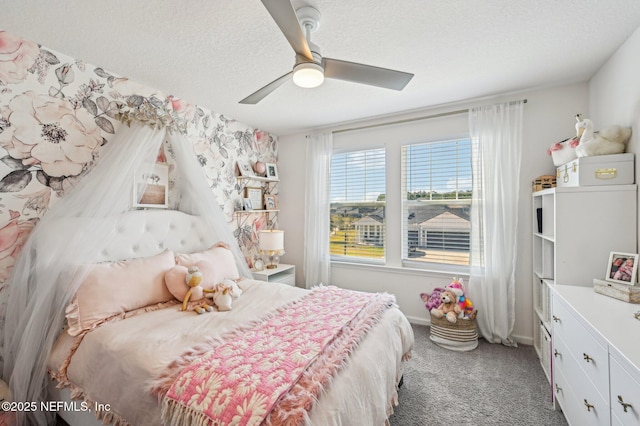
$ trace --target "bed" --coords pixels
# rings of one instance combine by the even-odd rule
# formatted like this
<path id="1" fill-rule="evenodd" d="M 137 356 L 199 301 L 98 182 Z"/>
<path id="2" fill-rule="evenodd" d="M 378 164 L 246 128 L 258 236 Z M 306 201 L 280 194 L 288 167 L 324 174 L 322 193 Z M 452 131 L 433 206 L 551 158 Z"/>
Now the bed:
<path id="1" fill-rule="evenodd" d="M 212 419 L 180 416 L 170 409 L 181 404 L 167 404 L 167 397 L 178 387 L 177 382 L 185 376 L 186 366 L 207 359 L 225 362 L 221 349 L 233 344 L 242 346 L 241 335 L 260 335 L 252 331 L 272 320 L 292 322 L 300 317 L 285 318 L 288 313 L 303 312 L 303 302 L 319 306 L 339 297 L 361 301 L 362 309 L 353 307 L 355 314 L 331 313 L 332 317 L 344 316 L 346 323 L 334 325 L 345 335 L 348 326 L 363 335 L 342 348 L 349 355 L 345 362 L 336 362 L 326 349 L 335 347 L 340 338 L 334 336 L 324 339 L 325 351 L 313 356 L 313 364 L 301 361 L 310 382 L 324 374 L 324 381 L 309 398 L 303 414 L 298 413 L 294 424 L 323 425 L 384 425 L 397 402 L 397 388 L 403 374 L 403 362 L 409 358 L 413 343 L 413 334 L 408 321 L 387 295 L 370 295 L 354 292 L 343 293 L 330 285 L 311 290 L 242 278 L 237 282 L 243 294 L 233 301 L 233 308 L 227 312 L 213 312 L 200 315 L 193 312 L 182 312 L 177 301 L 164 301 L 129 310 L 71 336 L 67 330 L 61 333 L 49 358 L 47 367 L 52 378 L 47 399 L 60 402 L 58 415 L 71 425 L 101 424 L 103 420 L 114 424 L 153 425 L 168 423 L 179 424 L 191 419 L 190 423 L 210 424 Z M 172 255 L 208 252 L 215 242 L 203 240 L 202 223 L 198 217 L 175 211 L 140 211 L 130 212 L 101 225 L 112 227 L 118 236 L 96 256 L 95 262 L 107 262 L 128 259 L 144 262 L 149 258 L 156 258 L 171 250 Z M 273 395 L 273 405 L 264 405 L 270 410 L 287 400 L 286 392 L 292 393 L 299 384 L 279 387 L 287 389 L 283 396 Z M 371 310 L 374 305 L 384 305 L 376 319 L 360 319 L 360 311 Z M 330 377 L 318 366 L 322 358 L 334 361 L 335 367 Z M 268 417 L 263 424 L 279 424 L 276 417 Z M 261 424 L 253 418 L 241 424 Z M 303 334 L 302 325 L 300 330 L 284 334 L 293 335 Z M 295 355 L 287 355 L 287 360 L 296 360 Z M 72 228 L 72 222 L 60 225 Z M 368 327 L 355 326 L 360 321 Z M 85 402 L 81 406 L 71 400 Z"/>

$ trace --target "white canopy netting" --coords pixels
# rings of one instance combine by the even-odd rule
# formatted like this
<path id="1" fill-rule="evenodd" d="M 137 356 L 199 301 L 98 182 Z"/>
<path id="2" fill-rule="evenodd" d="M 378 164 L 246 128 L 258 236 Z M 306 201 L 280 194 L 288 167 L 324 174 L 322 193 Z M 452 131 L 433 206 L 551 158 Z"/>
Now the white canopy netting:
<path id="1" fill-rule="evenodd" d="M 4 361 L 3 378 L 8 379 L 14 401 L 39 401 L 46 397 L 47 372 L 46 365 L 54 343 L 65 326 L 65 310 L 83 279 L 80 265 L 95 262 L 103 247 L 116 239 L 117 231 L 108 226 L 95 226 L 95 224 L 134 209 L 137 201 L 133 195 L 133 177 L 153 173 L 160 147 L 167 141 L 175 161 L 173 193 L 177 199 L 170 202 L 175 209 L 202 218 L 208 235 L 202 235 L 205 241 L 224 241 L 230 246 L 242 277 L 250 277 L 250 273 L 236 240 L 194 154 L 190 140 L 181 133 L 135 123 L 130 126 L 121 126 L 114 138 L 103 147 L 94 167 L 72 191 L 55 205 L 35 227 L 21 254 L 7 283 L 8 301 L 4 321 Z M 50 243 L 52 233 L 56 232 L 55 223 L 74 221 L 73 231 L 56 236 L 60 246 L 53 250 L 43 250 L 45 240 Z M 48 421 L 47 413 L 37 411 L 17 420 L 42 424 Z"/>

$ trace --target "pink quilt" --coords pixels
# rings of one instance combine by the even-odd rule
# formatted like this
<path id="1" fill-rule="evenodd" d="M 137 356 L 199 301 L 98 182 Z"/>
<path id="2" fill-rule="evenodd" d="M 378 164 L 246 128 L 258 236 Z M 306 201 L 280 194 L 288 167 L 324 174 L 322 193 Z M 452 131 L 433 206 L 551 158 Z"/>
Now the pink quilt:
<path id="1" fill-rule="evenodd" d="M 167 390 L 161 384 L 155 391 L 164 395 L 162 417 L 165 424 L 223 425 L 300 424 L 325 386 L 344 364 L 350 352 L 354 350 L 370 328 L 377 322 L 387 308 L 396 303 L 392 295 L 357 292 L 331 287 L 318 287 L 301 299 L 290 304 L 264 319 L 234 332 L 220 343 L 194 353 L 184 354 L 188 364 L 163 378 L 164 383 L 171 383 Z M 177 362 L 173 367 L 180 367 L 186 363 Z"/>

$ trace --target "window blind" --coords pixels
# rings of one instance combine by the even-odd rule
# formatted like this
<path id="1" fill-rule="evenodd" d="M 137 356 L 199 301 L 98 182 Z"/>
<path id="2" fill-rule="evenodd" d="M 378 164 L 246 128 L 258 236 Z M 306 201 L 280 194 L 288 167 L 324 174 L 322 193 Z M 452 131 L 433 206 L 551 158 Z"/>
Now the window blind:
<path id="1" fill-rule="evenodd" d="M 470 213 L 471 199 L 471 141 L 467 139 L 455 140 L 406 145 L 402 147 L 403 236 L 403 261 L 414 262 L 464 265 L 469 265 Z"/>
<path id="2" fill-rule="evenodd" d="M 385 214 L 385 187 L 386 177 L 385 152 L 384 148 L 336 154 L 332 155 L 330 178 L 330 221 L 330 251 L 332 258 L 347 258 L 351 260 L 384 261 L 385 255 L 385 235 L 386 231 Z"/>

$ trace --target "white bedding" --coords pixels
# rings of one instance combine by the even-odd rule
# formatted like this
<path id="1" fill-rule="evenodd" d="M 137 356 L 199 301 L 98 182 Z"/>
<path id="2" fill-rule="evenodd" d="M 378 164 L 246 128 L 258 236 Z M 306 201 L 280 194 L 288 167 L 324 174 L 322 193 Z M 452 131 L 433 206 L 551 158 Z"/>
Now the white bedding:
<path id="1" fill-rule="evenodd" d="M 234 302 L 230 312 L 217 312 L 198 315 L 192 312 L 180 312 L 178 305 L 146 313 L 102 326 L 88 333 L 72 358 L 67 373 L 69 381 L 83 390 L 88 398 L 96 402 L 110 404 L 112 412 L 134 425 L 160 425 L 160 403 L 149 391 L 151 381 L 162 373 L 168 364 L 179 357 L 189 348 L 203 342 L 204 336 L 218 337 L 271 311 L 302 295 L 306 290 L 279 284 L 244 279 L 240 284 L 244 294 Z M 396 385 L 402 374 L 402 357 L 413 348 L 413 332 L 405 316 L 396 308 L 388 310 L 353 354 L 348 367 L 335 377 L 328 391 L 322 395 L 310 414 L 309 424 L 321 426 L 365 424 L 370 425 L 384 425 L 387 418 L 389 405 L 397 396 Z M 74 339 L 64 332 L 56 344 L 49 361 L 49 369 L 56 371 L 68 354 Z"/>

